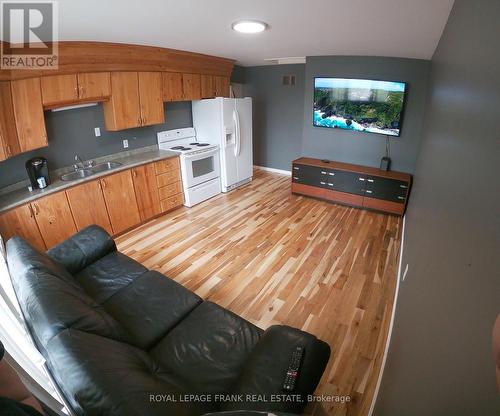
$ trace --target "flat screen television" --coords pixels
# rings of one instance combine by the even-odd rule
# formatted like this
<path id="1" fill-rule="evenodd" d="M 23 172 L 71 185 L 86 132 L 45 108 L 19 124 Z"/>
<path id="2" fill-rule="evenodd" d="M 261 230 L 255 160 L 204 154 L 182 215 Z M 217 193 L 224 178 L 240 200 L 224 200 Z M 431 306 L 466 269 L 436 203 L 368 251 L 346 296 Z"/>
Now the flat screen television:
<path id="1" fill-rule="evenodd" d="M 335 128 L 400 137 L 401 128 L 406 92 L 406 83 L 400 82 L 338 78 L 322 78 L 316 77 L 314 83 L 314 98 L 313 125 L 318 127 Z"/>

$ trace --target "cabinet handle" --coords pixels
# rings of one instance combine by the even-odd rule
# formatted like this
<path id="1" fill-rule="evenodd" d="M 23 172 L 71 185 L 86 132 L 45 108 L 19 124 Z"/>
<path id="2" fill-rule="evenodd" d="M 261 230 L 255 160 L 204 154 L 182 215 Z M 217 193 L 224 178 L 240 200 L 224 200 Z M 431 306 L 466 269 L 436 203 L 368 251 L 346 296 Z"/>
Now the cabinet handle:
<path id="1" fill-rule="evenodd" d="M 299 170 L 300 168 L 296 166 L 294 166 L 293 169 L 295 170 Z"/>
<path id="2" fill-rule="evenodd" d="M 101 191 L 102 191 L 103 188 L 102 187 L 101 181 L 96 181 L 98 182 L 98 186 Z"/>
<path id="3" fill-rule="evenodd" d="M 321 171 L 321 175 L 322 174 L 326 175 L 328 173 L 325 171 Z"/>
<path id="4" fill-rule="evenodd" d="M 332 183 L 328 183 L 328 187 L 329 186 L 333 187 L 335 185 Z"/>
<path id="5" fill-rule="evenodd" d="M 133 177 L 136 178 L 137 178 L 138 175 L 136 170 L 131 171 L 133 172 Z"/>
<path id="6" fill-rule="evenodd" d="M 365 178 L 359 177 L 359 181 L 365 181 Z"/>
<path id="7" fill-rule="evenodd" d="M 329 172 L 328 174 L 329 176 L 333 176 L 336 174 L 332 172 Z"/>
<path id="8" fill-rule="evenodd" d="M 33 209 L 30 203 L 28 206 L 29 207 L 30 215 L 31 218 L 34 218 L 34 214 Z"/>
<path id="9" fill-rule="evenodd" d="M 406 198 L 402 196 L 398 196 L 398 199 L 403 200 Z"/>
<path id="10" fill-rule="evenodd" d="M 10 145 L 7 145 L 6 148 L 6 155 L 7 157 L 11 157 L 12 155 L 11 149 Z"/>
<path id="11" fill-rule="evenodd" d="M 374 181 L 375 180 L 371 179 L 366 180 L 371 183 L 374 183 Z"/>
<path id="12" fill-rule="evenodd" d="M 327 183 L 323 181 L 320 182 L 321 185 L 325 185 Z"/>
<path id="13" fill-rule="evenodd" d="M 293 179 L 298 180 L 299 178 L 294 176 Z"/>
<path id="14" fill-rule="evenodd" d="M 374 193 L 370 190 L 366 190 L 365 192 L 369 194 L 370 194 Z"/>
<path id="15" fill-rule="evenodd" d="M 101 179 L 102 188 L 105 189 L 107 185 L 104 179 Z"/>
<path id="16" fill-rule="evenodd" d="M 400 188 L 407 189 L 407 186 L 405 185 L 400 185 Z"/>
<path id="17" fill-rule="evenodd" d="M 140 116 L 138 119 L 138 125 L 140 125 L 141 127 L 142 123 L 142 119 Z"/>
<path id="18" fill-rule="evenodd" d="M 35 215 L 38 216 L 39 212 L 39 208 L 37 204 L 35 203 L 33 203 L 33 205 L 35 209 Z"/>

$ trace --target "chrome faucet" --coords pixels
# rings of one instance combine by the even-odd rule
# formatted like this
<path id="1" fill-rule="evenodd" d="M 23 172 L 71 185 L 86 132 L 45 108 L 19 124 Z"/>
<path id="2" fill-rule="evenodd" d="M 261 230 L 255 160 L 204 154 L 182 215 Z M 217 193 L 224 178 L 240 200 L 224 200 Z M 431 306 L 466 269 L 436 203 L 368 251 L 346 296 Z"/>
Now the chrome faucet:
<path id="1" fill-rule="evenodd" d="M 76 169 L 75 170 L 85 169 L 85 166 L 83 161 L 78 154 L 76 156 L 75 154 L 74 160 L 80 163 L 81 167 L 78 167 L 77 163 L 72 166 Z"/>

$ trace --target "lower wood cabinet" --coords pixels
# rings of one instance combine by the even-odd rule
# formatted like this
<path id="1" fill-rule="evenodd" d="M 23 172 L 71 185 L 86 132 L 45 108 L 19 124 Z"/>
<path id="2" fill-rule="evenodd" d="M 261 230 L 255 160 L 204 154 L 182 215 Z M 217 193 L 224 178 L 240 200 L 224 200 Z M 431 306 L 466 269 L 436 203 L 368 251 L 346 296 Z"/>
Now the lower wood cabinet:
<path id="1" fill-rule="evenodd" d="M 106 177 L 100 180 L 109 217 L 114 234 L 120 233 L 140 223 L 141 219 L 135 193 L 131 170 L 127 170 Z"/>
<path id="2" fill-rule="evenodd" d="M 159 194 L 156 179 L 156 172 L 154 162 L 149 164 L 143 165 L 132 169 L 132 173 L 137 203 L 141 220 L 144 221 L 158 215 L 162 212 L 161 209 Z"/>
<path id="3" fill-rule="evenodd" d="M 93 180 L 66 190 L 68 200 L 77 229 L 80 230 L 95 223 L 105 229 L 108 233 L 113 234 L 113 230 L 109 218 L 101 186 L 100 180 Z"/>
<path id="4" fill-rule="evenodd" d="M 39 199 L 31 203 L 32 208 L 35 214 L 36 222 L 42 235 L 46 247 L 50 248 L 65 240 L 77 232 L 77 230 L 65 192 L 63 191 Z"/>
<path id="5" fill-rule="evenodd" d="M 0 233 L 4 241 L 5 242 L 14 235 L 18 235 L 28 241 L 39 250 L 45 251 L 47 247 L 42 237 L 35 218 L 34 212 L 30 204 L 28 204 L 13 209 L 4 213 L 0 214 Z"/>

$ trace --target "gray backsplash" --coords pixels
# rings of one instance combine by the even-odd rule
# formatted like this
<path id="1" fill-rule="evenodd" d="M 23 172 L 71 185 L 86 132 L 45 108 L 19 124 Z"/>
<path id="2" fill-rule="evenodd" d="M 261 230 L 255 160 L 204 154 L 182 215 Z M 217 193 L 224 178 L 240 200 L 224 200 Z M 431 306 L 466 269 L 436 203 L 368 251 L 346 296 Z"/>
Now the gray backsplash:
<path id="1" fill-rule="evenodd" d="M 46 125 L 49 142 L 48 147 L 21 154 L 0 163 L 0 188 L 25 180 L 27 176 L 25 168 L 25 162 L 32 157 L 39 156 L 46 157 L 51 171 L 72 165 L 76 153 L 84 160 L 91 159 L 127 150 L 131 150 L 156 144 L 156 133 L 163 130 L 188 127 L 192 127 L 192 121 L 191 102 L 177 102 L 164 104 L 166 123 L 158 125 L 114 132 L 105 131 L 102 105 L 55 112 L 49 111 L 45 112 Z M 122 139 L 129 139 L 129 149 L 123 149 Z M 99 127 L 101 131 L 101 137 L 95 137 L 94 127 Z"/>

